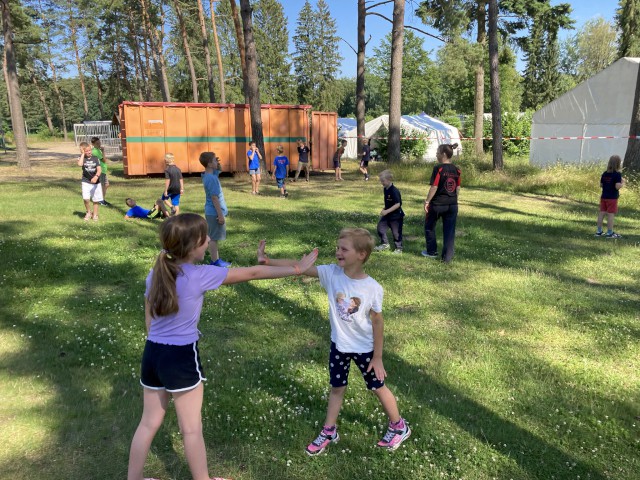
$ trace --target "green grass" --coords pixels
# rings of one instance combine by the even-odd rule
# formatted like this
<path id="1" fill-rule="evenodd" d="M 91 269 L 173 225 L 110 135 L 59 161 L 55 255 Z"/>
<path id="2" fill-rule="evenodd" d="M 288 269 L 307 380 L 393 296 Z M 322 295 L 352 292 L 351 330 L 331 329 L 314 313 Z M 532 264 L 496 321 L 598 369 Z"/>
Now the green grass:
<path id="1" fill-rule="evenodd" d="M 373 254 L 366 270 L 385 287 L 385 362 L 389 384 L 414 432 L 412 438 L 393 455 L 373 447 L 385 429 L 385 414 L 355 374 L 339 422 L 342 441 L 319 458 L 307 458 L 303 448 L 315 437 L 324 418 L 328 389 L 327 357 L 329 340 L 326 296 L 317 281 L 300 277 L 224 287 L 207 295 L 201 321 L 201 352 L 207 376 L 203 417 L 211 473 L 240 480 L 333 478 L 420 479 L 636 479 L 640 468 L 640 386 L 639 367 L 640 193 L 636 186 L 622 191 L 616 228 L 625 238 L 615 241 L 594 237 L 600 167 L 536 170 L 520 160 L 509 159 L 504 173 L 494 173 L 487 162 L 460 161 L 463 177 L 455 261 L 448 266 L 420 257 L 423 241 L 422 206 L 431 166 L 411 165 L 394 168 L 405 208 L 405 254 L 399 258 L 387 253 Z M 144 339 L 143 295 L 145 277 L 158 252 L 157 221 L 123 221 L 125 197 L 132 196 L 146 207 L 162 192 L 163 178 L 123 179 L 120 164 L 110 165 L 112 208 L 100 208 L 100 223 L 83 223 L 78 170 L 70 160 L 57 169 L 65 176 L 44 181 L 3 181 L 0 190 L 0 390 L 0 479 L 125 479 L 129 444 L 142 409 L 138 370 Z M 271 256 L 298 256 L 316 246 L 320 248 L 320 263 L 331 263 L 337 232 L 344 226 L 364 226 L 373 232 L 383 200 L 378 182 L 363 183 L 353 162 L 346 162 L 348 182 L 334 184 L 331 174 L 311 177 L 313 182 L 290 184 L 290 199 L 280 200 L 273 182 L 265 187 L 266 196 L 251 197 L 248 176 L 222 178 L 229 210 L 228 239 L 220 245 L 222 256 L 238 265 L 252 265 L 258 240 L 266 237 Z M 153 445 L 145 474 L 164 479 L 189 479 L 175 415 L 171 410 Z M 199 178 L 187 178 L 182 211 L 202 212 L 203 196 Z"/>

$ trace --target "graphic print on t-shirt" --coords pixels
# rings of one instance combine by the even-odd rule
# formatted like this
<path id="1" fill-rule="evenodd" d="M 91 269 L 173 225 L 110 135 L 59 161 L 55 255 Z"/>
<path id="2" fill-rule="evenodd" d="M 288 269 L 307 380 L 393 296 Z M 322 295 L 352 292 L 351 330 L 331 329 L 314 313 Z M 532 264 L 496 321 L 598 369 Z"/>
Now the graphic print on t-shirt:
<path id="1" fill-rule="evenodd" d="M 449 177 L 448 176 L 445 180 L 445 190 L 449 193 L 453 193 L 456 189 L 457 185 L 456 184 L 456 179 Z"/>
<path id="2" fill-rule="evenodd" d="M 355 314 L 359 311 L 359 308 L 362 302 L 360 298 L 356 297 L 351 297 L 347 302 L 347 296 L 341 292 L 336 293 L 336 309 L 341 319 L 347 323 L 352 323 L 355 318 Z"/>

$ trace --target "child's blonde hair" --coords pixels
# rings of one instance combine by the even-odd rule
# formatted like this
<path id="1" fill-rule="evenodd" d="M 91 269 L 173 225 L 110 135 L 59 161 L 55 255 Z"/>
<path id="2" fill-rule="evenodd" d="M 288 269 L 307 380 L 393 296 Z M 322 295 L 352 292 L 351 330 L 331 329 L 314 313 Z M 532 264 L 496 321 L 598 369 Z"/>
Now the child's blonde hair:
<path id="1" fill-rule="evenodd" d="M 175 163 L 174 154 L 170 153 L 166 153 L 164 157 L 165 163 L 167 165 L 174 165 Z"/>
<path id="2" fill-rule="evenodd" d="M 375 245 L 375 240 L 369 231 L 363 228 L 343 228 L 339 235 L 339 239 L 347 239 L 351 241 L 354 248 L 357 252 L 362 252 L 366 253 L 363 264 L 367 261 Z"/>
<path id="3" fill-rule="evenodd" d="M 276 148 L 277 153 L 282 154 L 284 150 L 282 145 L 278 145 Z"/>
<path id="4" fill-rule="evenodd" d="M 380 180 L 385 179 L 391 181 L 393 180 L 393 175 L 391 171 L 387 169 L 387 170 L 382 171 L 379 175 Z"/>
<path id="5" fill-rule="evenodd" d="M 611 173 L 614 172 L 618 172 L 621 170 L 621 166 L 622 162 L 621 157 L 617 155 L 612 155 L 609 160 L 608 163 L 607 168 L 607 172 Z"/>

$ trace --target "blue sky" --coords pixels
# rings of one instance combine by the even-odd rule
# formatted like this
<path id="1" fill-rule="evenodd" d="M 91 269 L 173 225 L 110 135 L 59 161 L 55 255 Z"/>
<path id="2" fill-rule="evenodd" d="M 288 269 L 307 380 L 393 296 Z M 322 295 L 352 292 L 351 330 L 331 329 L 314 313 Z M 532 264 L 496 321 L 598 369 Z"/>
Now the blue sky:
<path id="1" fill-rule="evenodd" d="M 357 0 L 325 0 L 329 7 L 338 27 L 338 35 L 355 48 L 357 47 Z M 576 20 L 575 29 L 580 28 L 585 22 L 598 16 L 612 22 L 618 5 L 618 0 L 581 0 L 579 1 L 569 1 L 573 8 L 572 17 Z M 368 55 L 379 45 L 380 41 L 391 29 L 391 24 L 376 16 L 368 16 L 367 21 L 367 37 L 372 36 L 367 48 Z M 355 77 L 356 65 L 356 55 L 344 41 L 340 41 L 339 49 L 343 59 L 341 72 L 344 77 Z M 281 0 L 289 23 L 289 33 L 292 37 L 295 31 L 298 14 L 304 4 L 304 0 Z M 412 25 L 429 32 L 437 33 L 424 25 L 414 14 L 414 9 L 419 5 L 419 0 L 406 0 L 405 24 Z M 424 45 L 427 50 L 436 50 L 442 43 L 414 31 L 418 35 L 425 38 Z M 391 19 L 393 9 L 391 4 L 375 8 L 380 13 Z M 561 32 L 561 38 L 576 31 Z M 553 5 L 565 3 L 557 0 L 552 0 Z M 316 0 L 310 0 L 311 4 L 315 6 Z M 523 68 L 520 61 L 518 68 Z"/>

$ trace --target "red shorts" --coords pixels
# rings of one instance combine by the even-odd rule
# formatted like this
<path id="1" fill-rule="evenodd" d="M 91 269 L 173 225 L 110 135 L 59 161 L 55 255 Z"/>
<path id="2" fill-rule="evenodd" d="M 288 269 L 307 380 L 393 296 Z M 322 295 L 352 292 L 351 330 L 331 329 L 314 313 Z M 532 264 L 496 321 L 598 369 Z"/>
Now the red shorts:
<path id="1" fill-rule="evenodd" d="M 618 212 L 618 199 L 601 199 L 600 202 L 600 212 L 604 212 L 608 213 L 615 214 Z"/>

